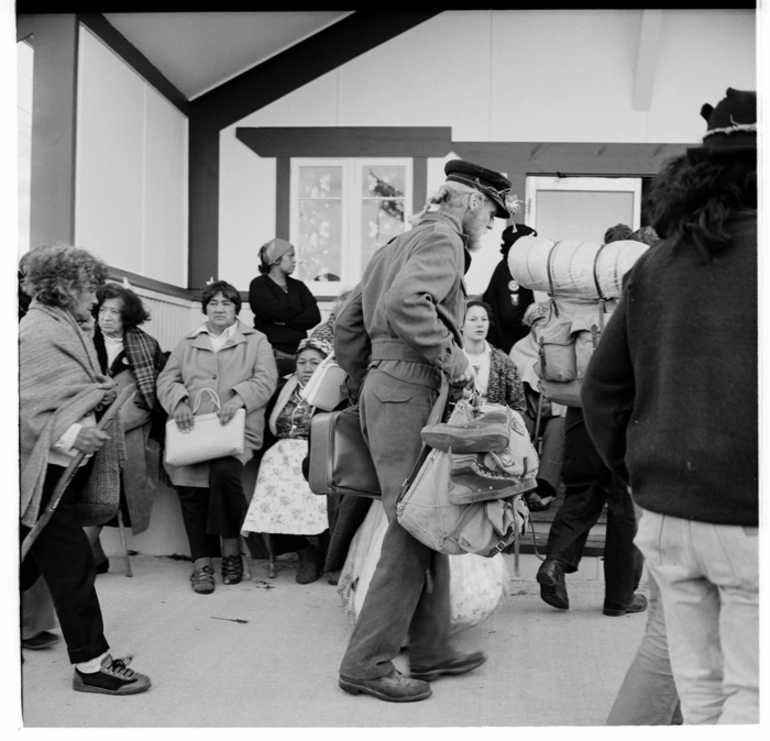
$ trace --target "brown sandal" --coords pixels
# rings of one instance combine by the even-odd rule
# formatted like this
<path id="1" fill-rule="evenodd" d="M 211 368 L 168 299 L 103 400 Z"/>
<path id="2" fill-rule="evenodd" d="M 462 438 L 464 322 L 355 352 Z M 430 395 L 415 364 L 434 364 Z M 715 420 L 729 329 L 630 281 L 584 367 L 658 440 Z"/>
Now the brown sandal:
<path id="1" fill-rule="evenodd" d="M 240 554 L 232 556 L 222 556 L 222 576 L 224 585 L 231 585 L 239 583 L 242 579 L 243 575 L 243 562 Z"/>
<path id="2" fill-rule="evenodd" d="M 214 571 L 211 566 L 203 566 L 194 570 L 190 577 L 191 584 L 194 591 L 199 594 L 208 594 L 213 593 L 215 588 Z"/>

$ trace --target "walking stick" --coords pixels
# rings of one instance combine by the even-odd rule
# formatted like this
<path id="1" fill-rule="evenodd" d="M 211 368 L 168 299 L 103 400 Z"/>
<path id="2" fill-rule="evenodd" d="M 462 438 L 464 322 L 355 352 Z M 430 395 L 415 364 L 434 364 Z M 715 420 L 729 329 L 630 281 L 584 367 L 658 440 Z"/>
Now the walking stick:
<path id="1" fill-rule="evenodd" d="M 133 576 L 127 544 L 126 535 L 122 512 L 119 504 L 117 515 L 121 545 L 126 562 L 126 569 L 128 578 Z"/>
<path id="2" fill-rule="evenodd" d="M 63 473 L 52 495 L 50 502 L 41 516 L 24 539 L 22 543 L 20 561 L 25 558 L 34 542 L 53 515 L 63 495 L 78 469 L 86 453 L 78 452 Z M 136 384 L 130 384 L 121 391 L 102 417 L 96 428 L 101 431 L 114 419 L 123 405 L 135 392 Z"/>

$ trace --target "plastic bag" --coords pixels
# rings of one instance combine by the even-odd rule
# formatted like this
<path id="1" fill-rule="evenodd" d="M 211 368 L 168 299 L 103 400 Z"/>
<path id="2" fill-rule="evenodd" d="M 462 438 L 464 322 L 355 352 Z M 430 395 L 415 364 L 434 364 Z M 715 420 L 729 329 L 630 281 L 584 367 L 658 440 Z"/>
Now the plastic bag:
<path id="1" fill-rule="evenodd" d="M 468 554 L 449 557 L 451 625 L 452 633 L 464 630 L 480 623 L 502 605 L 508 592 L 509 577 L 504 557 L 501 553 L 491 558 Z M 354 624 L 361 609 L 378 560 L 388 523 L 381 502 L 375 500 L 351 542 L 348 553 L 339 581 L 338 591 L 346 611 Z"/>

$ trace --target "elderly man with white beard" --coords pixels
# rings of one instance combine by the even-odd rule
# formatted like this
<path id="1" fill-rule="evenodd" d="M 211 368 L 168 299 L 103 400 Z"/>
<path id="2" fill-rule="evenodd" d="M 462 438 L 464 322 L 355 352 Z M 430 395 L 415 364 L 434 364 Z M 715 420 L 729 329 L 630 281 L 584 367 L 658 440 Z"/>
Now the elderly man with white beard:
<path id="1" fill-rule="evenodd" d="M 359 393 L 363 435 L 370 449 L 382 492 L 382 501 L 388 522 L 381 555 L 340 668 L 339 687 L 352 694 L 364 693 L 392 703 L 424 700 L 432 694 L 429 682 L 444 675 L 462 675 L 481 666 L 487 658 L 479 651 L 463 654 L 454 649 L 449 641 L 450 618 L 448 557 L 422 544 L 401 527 L 396 518 L 396 505 L 401 486 L 418 459 L 422 443 L 420 435 L 439 393 L 443 375 L 454 387 L 472 384 L 473 374 L 463 350 L 461 330 L 466 298 L 463 277 L 483 235 L 493 227 L 495 218 L 509 219 L 519 208 L 508 179 L 499 173 L 462 160 L 452 160 L 445 165 L 446 180 L 412 221 L 414 228 L 398 236 L 373 255 L 360 283 L 352 292 L 336 319 L 334 340 L 336 360 L 350 376 L 353 394 Z M 407 641 L 410 667 L 409 677 L 399 672 L 392 661 Z"/>

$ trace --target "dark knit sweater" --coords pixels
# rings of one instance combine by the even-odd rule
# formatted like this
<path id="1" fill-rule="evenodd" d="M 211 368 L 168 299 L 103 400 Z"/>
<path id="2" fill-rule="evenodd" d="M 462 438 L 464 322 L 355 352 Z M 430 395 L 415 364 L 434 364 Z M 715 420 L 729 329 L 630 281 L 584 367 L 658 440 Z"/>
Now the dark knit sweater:
<path id="1" fill-rule="evenodd" d="M 321 317 L 316 299 L 305 284 L 301 281 L 287 277 L 288 293 L 284 291 L 275 281 L 266 274 L 262 274 L 251 281 L 249 292 L 249 304 L 254 314 L 254 328 L 265 334 L 273 348 L 290 354 L 294 354 L 300 341 L 307 337 L 307 331 L 320 323 Z"/>
<path id="2" fill-rule="evenodd" d="M 668 240 L 644 253 L 626 277 L 622 299 L 606 327 L 585 376 L 582 392 L 585 421 L 597 448 L 607 465 L 631 486 L 633 497 L 641 507 L 663 514 L 716 524 L 758 526 L 757 211 L 746 211 L 728 225 L 733 245 L 709 262 L 687 243 L 674 250 Z"/>
<path id="3" fill-rule="evenodd" d="M 526 413 L 526 402 L 523 385 L 517 369 L 510 357 L 497 348 L 490 346 L 490 367 L 487 391 L 487 402 L 506 405 L 522 414 Z"/>

